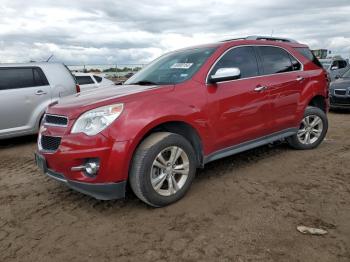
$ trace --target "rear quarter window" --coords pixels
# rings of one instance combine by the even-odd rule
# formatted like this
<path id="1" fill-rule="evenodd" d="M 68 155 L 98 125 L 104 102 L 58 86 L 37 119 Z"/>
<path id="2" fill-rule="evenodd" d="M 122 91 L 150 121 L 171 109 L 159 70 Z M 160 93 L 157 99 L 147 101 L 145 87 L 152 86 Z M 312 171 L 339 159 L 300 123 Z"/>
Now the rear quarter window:
<path id="1" fill-rule="evenodd" d="M 96 76 L 94 75 L 95 80 L 99 83 L 102 82 L 102 77 Z"/>
<path id="2" fill-rule="evenodd" d="M 295 48 L 295 50 L 296 50 L 304 57 L 315 64 L 316 65 L 321 68 L 323 68 L 322 64 L 320 62 L 312 52 L 309 48 L 305 47 L 306 48 Z"/>

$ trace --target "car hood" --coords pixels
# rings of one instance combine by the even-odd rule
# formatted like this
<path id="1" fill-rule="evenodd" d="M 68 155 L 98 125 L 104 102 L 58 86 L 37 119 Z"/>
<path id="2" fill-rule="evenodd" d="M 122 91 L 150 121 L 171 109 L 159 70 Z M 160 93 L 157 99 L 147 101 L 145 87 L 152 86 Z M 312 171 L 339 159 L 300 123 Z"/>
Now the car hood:
<path id="1" fill-rule="evenodd" d="M 169 92 L 175 86 L 171 85 L 164 86 L 150 85 L 115 85 L 113 86 L 103 87 L 95 89 L 84 91 L 80 93 L 73 95 L 61 98 L 58 102 L 52 105 L 48 108 L 47 112 L 51 114 L 62 115 L 68 116 L 71 119 L 73 119 L 80 115 L 83 112 L 102 106 L 114 103 L 118 103 L 130 101 L 134 97 L 140 94 L 145 95 L 149 95 L 153 93 L 164 92 Z"/>
<path id="2" fill-rule="evenodd" d="M 350 78 L 341 78 L 339 79 L 338 79 L 332 82 L 330 86 L 331 89 L 338 89 L 338 88 L 342 89 L 346 89 L 350 87 Z"/>

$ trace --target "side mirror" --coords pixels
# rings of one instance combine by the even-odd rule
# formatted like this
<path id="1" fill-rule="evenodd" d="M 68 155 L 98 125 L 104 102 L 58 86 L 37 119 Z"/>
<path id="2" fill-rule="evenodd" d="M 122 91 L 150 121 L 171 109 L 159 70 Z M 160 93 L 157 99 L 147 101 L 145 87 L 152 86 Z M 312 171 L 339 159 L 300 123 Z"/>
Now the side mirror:
<path id="1" fill-rule="evenodd" d="M 240 69 L 238 68 L 220 68 L 212 75 L 210 75 L 209 80 L 210 83 L 215 83 L 219 82 L 232 80 L 239 79 L 241 75 Z"/>
<path id="2" fill-rule="evenodd" d="M 335 70 L 339 69 L 338 66 L 333 66 L 332 65 L 331 70 Z"/>
<path id="3" fill-rule="evenodd" d="M 335 78 L 336 79 L 340 79 L 342 77 L 340 75 L 336 75 Z"/>

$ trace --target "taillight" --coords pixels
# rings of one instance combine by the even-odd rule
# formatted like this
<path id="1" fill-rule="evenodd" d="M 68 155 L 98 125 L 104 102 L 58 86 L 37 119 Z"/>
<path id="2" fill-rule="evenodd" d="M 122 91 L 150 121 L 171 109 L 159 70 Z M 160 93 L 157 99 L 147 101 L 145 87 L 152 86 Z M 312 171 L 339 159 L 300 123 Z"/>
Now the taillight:
<path id="1" fill-rule="evenodd" d="M 80 87 L 77 83 L 76 86 L 76 91 L 78 94 L 81 90 L 80 91 Z"/>

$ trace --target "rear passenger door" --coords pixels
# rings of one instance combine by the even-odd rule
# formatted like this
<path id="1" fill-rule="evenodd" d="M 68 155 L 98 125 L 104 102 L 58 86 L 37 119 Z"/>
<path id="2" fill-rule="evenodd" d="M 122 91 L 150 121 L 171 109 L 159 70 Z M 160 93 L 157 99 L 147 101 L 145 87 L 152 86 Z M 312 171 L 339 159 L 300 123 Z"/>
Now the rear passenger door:
<path id="1" fill-rule="evenodd" d="M 27 67 L 19 68 L 10 67 L 6 68 L 0 68 L 0 134 L 17 133 L 30 131 L 34 131 L 39 120 L 41 111 L 40 104 L 47 103 L 51 100 L 50 86 L 44 74 L 40 68 L 36 67 Z"/>
<path id="2" fill-rule="evenodd" d="M 256 48 L 260 58 L 261 69 L 262 73 L 261 82 L 267 89 L 263 92 L 267 92 L 269 97 L 269 102 L 271 106 L 271 111 L 268 118 L 271 132 L 278 132 L 289 128 L 296 127 L 296 113 L 299 99 L 307 78 L 302 70 L 302 64 L 288 52 L 280 47 L 270 46 L 257 46 Z"/>

